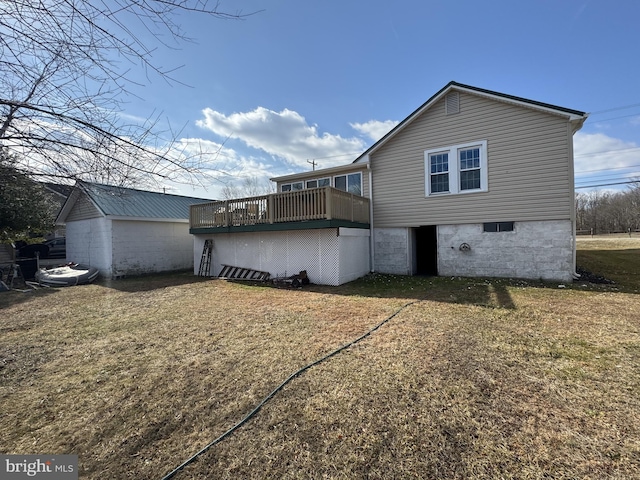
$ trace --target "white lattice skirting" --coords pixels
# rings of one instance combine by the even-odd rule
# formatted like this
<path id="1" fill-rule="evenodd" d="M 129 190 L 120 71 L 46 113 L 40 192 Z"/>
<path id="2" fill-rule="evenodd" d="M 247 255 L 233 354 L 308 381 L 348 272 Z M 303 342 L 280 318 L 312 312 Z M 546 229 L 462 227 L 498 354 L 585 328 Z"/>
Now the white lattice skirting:
<path id="1" fill-rule="evenodd" d="M 370 230 L 346 228 L 328 228 L 326 229 L 298 230 L 277 232 L 250 232 L 209 235 L 194 235 L 194 273 L 197 273 L 205 239 L 213 238 L 213 245 L 210 275 L 217 276 L 224 265 L 230 265 L 268 272 L 274 277 L 294 275 L 305 269 L 311 282 L 317 284 L 337 286 L 365 275 L 370 271 L 369 238 Z"/>

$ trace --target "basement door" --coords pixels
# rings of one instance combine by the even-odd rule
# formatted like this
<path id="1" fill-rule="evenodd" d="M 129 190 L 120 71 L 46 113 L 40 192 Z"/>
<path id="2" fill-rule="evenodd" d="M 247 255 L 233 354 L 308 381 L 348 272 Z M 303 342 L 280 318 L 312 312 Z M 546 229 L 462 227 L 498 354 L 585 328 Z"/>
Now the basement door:
<path id="1" fill-rule="evenodd" d="M 416 268 L 415 275 L 438 276 L 437 263 L 437 226 L 431 225 L 429 226 L 422 226 L 414 229 L 414 250 L 416 262 Z"/>

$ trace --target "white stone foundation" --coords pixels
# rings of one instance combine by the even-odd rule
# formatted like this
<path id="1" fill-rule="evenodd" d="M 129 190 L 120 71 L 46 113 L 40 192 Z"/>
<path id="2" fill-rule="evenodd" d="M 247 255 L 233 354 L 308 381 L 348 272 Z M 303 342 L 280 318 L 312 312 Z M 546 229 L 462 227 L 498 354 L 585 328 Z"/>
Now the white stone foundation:
<path id="1" fill-rule="evenodd" d="M 393 274 L 406 275 L 413 273 L 410 268 L 409 251 L 409 234 L 410 230 L 406 228 L 376 228 L 374 231 L 374 263 L 376 272 Z"/>
<path id="2" fill-rule="evenodd" d="M 570 282 L 575 271 L 573 252 L 573 244 L 572 221 L 557 221 L 515 222 L 513 232 L 483 232 L 483 224 L 438 226 L 438 275 L 451 276 L 492 277 L 506 277 L 551 280 Z M 469 245 L 470 249 L 466 252 L 459 248 L 463 243 Z"/>
<path id="3" fill-rule="evenodd" d="M 438 274 L 444 276 L 495 277 L 503 277 L 550 280 L 571 282 L 575 271 L 572 221 L 565 221 L 547 221 L 515 222 L 513 232 L 483 233 L 483 224 L 453 225 L 441 225 L 437 227 L 438 261 Z M 402 274 L 415 274 L 415 261 L 412 257 L 412 230 L 408 228 L 376 228 L 374 235 L 374 270 L 381 273 Z M 470 246 L 469 250 L 459 248 L 463 244 Z"/>

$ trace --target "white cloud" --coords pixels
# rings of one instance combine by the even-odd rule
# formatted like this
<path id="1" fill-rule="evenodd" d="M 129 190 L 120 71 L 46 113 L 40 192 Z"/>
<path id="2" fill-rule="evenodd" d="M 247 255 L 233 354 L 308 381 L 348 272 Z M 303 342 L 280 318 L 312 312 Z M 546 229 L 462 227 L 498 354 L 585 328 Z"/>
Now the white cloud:
<path id="1" fill-rule="evenodd" d="M 575 168 L 576 172 L 591 170 L 600 170 L 627 167 L 638 163 L 638 153 L 640 149 L 636 143 L 627 141 L 612 137 L 602 133 L 596 133 L 592 134 L 579 132 L 574 137 L 574 148 Z"/>
<path id="2" fill-rule="evenodd" d="M 362 134 L 367 136 L 375 142 L 381 138 L 400 122 L 389 120 L 383 121 L 371 120 L 365 123 L 350 123 L 351 127 Z"/>
<path id="3" fill-rule="evenodd" d="M 185 195 L 202 195 L 221 198 L 223 187 L 240 182 L 244 179 L 267 179 L 278 174 L 276 166 L 262 158 L 244 155 L 239 152 L 220 143 L 204 139 L 194 138 L 181 138 L 173 147 L 172 152 L 175 156 L 187 161 L 191 167 L 196 169 L 199 173 L 193 177 L 183 173 L 175 182 L 166 182 L 166 187 Z"/>
<path id="4" fill-rule="evenodd" d="M 635 142 L 626 141 L 600 133 L 587 133 L 578 132 L 574 137 L 575 177 L 577 188 L 594 185 L 605 186 L 609 184 L 619 184 L 610 186 L 617 189 L 625 188 L 623 183 L 640 175 L 638 156 L 640 148 Z"/>
<path id="5" fill-rule="evenodd" d="M 304 117 L 294 111 L 287 109 L 278 112 L 258 106 L 254 111 L 235 113 L 227 115 L 209 108 L 203 109 L 204 118 L 195 123 L 200 127 L 206 129 L 222 137 L 239 139 L 249 146 L 285 160 L 290 163 L 302 167 L 308 168 L 307 160 L 325 158 L 322 167 L 344 164 L 353 159 L 366 147 L 365 142 L 358 138 L 344 138 L 339 135 L 318 132 L 317 125 L 309 125 Z"/>

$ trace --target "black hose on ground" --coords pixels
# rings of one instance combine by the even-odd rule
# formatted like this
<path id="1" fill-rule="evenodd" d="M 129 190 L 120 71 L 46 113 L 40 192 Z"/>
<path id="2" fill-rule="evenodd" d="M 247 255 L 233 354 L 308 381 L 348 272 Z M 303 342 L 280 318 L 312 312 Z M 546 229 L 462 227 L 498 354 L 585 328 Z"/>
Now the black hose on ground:
<path id="1" fill-rule="evenodd" d="M 415 300 L 404 305 L 394 313 L 362 335 L 354 340 L 342 346 L 319 359 L 303 367 L 289 376 L 287 379 L 278 386 L 267 396 L 249 413 L 239 422 L 224 433 L 205 446 L 184 462 L 162 478 L 162 480 L 168 480 L 172 478 L 185 467 L 193 462 L 202 454 L 237 430 L 256 414 L 269 400 L 287 384 L 302 373 L 314 366 L 321 363 L 342 351 L 359 342 L 378 329 L 397 315 L 407 307 L 420 301 L 421 300 Z"/>

